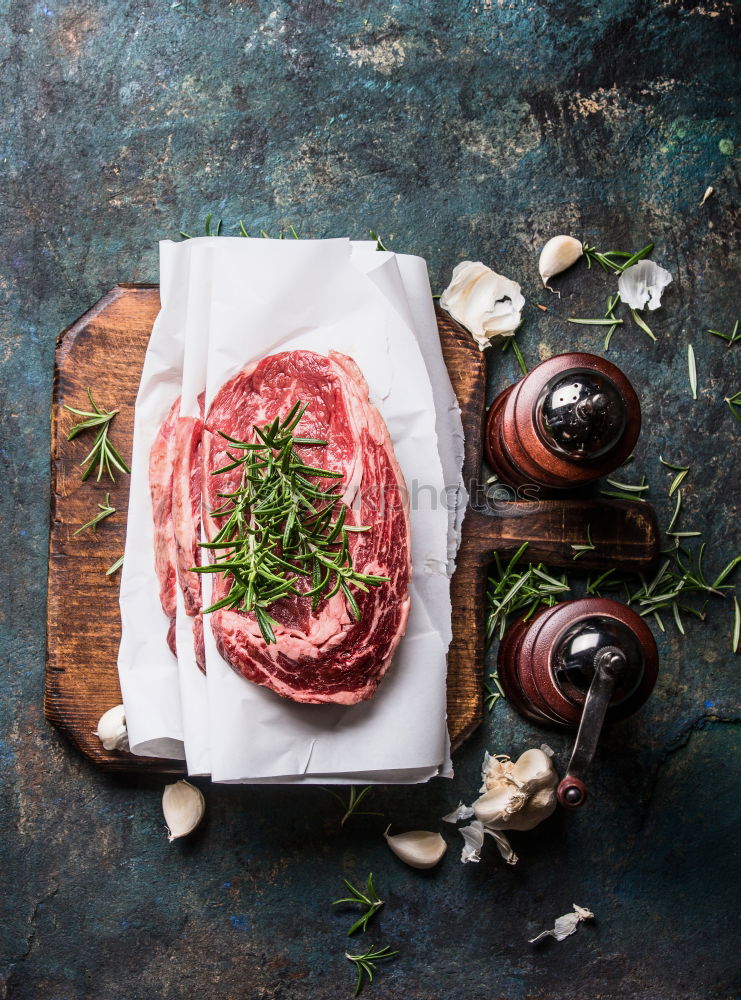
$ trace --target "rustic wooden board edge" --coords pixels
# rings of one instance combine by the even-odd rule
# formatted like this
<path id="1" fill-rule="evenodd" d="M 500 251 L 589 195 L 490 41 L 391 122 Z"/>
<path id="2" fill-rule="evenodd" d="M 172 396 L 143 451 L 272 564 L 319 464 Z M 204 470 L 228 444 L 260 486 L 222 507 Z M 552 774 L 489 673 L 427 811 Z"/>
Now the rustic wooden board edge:
<path id="1" fill-rule="evenodd" d="M 53 562 L 57 554 L 55 550 L 55 529 L 60 496 L 58 488 L 57 466 L 53 458 L 59 454 L 61 440 L 66 438 L 59 419 L 63 405 L 60 398 L 62 365 L 71 353 L 79 336 L 83 335 L 99 317 L 128 292 L 149 294 L 159 286 L 151 284 L 119 283 L 59 334 L 56 342 L 50 422 L 50 510 L 47 585 L 46 640 L 43 703 L 44 717 L 88 759 L 102 769 L 113 772 L 131 773 L 182 774 L 186 770 L 182 761 L 140 756 L 123 752 L 108 751 L 99 742 L 92 731 L 83 733 L 71 726 L 65 711 L 60 708 L 58 686 L 54 675 L 64 672 L 66 667 L 55 658 L 52 631 L 51 588 L 54 571 Z"/>

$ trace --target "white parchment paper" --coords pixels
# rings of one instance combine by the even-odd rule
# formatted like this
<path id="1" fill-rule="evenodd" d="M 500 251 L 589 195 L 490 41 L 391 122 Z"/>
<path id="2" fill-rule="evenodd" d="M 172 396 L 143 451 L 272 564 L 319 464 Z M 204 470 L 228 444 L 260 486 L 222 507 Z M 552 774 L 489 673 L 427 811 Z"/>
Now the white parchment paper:
<path id="1" fill-rule="evenodd" d="M 208 353 L 211 286 L 215 238 L 193 240 L 180 244 L 169 242 L 162 244 L 163 253 L 178 254 L 186 246 L 191 262 L 187 285 L 180 290 L 186 301 L 185 336 L 180 413 L 182 417 L 200 417 L 198 398 L 205 390 Z M 181 589 L 178 586 L 177 605 L 176 636 L 185 755 L 189 775 L 210 775 L 210 742 L 207 680 L 196 663 L 193 633 L 193 619 L 186 613 Z"/>
<path id="2" fill-rule="evenodd" d="M 409 309 L 403 293 L 395 309 L 372 281 L 353 266 L 349 241 L 258 241 L 221 239 L 214 252 L 206 407 L 220 387 L 247 363 L 278 351 L 294 349 L 339 350 L 355 359 L 369 382 L 372 398 L 386 420 L 412 499 L 412 598 L 409 625 L 391 668 L 371 701 L 352 707 L 299 705 L 243 680 L 217 654 L 209 628 L 206 633 L 212 776 L 216 781 L 245 781 L 281 778 L 324 780 L 325 775 L 353 775 L 389 781 L 408 780 L 410 771 L 422 779 L 447 768 L 446 657 L 450 620 L 447 573 L 429 572 L 430 565 L 447 566 L 448 512 L 440 500 L 445 486 L 437 445 L 434 398 L 425 363 L 415 336 L 398 312 Z"/>
<path id="3" fill-rule="evenodd" d="M 169 621 L 160 606 L 159 583 L 154 566 L 152 509 L 149 488 L 149 455 L 157 431 L 180 393 L 182 378 L 186 305 L 180 290 L 189 283 L 190 249 L 185 245 L 181 252 L 173 253 L 166 244 L 161 246 L 160 267 L 160 295 L 162 307 L 153 328 L 146 354 L 136 403 L 127 530 L 119 596 L 122 630 L 118 661 L 119 674 L 131 750 L 136 754 L 183 759 L 184 755 L 180 689 L 177 660 L 168 648 L 166 639 Z"/>
<path id="4" fill-rule="evenodd" d="M 122 614 L 125 624 L 119 663 L 129 726 L 137 752 L 181 756 L 183 737 L 189 774 L 210 773 L 216 781 L 283 782 L 415 782 L 451 772 L 445 712 L 446 653 L 450 638 L 449 582 L 466 498 L 460 478 L 463 438 L 459 411 L 442 357 L 424 260 L 376 251 L 373 244 L 346 241 L 279 241 L 205 238 L 161 245 L 161 309 L 147 354 L 137 410 L 127 553 L 129 570 L 122 582 Z M 208 679 L 198 671 L 193 654 L 192 626 L 178 593 L 178 667 L 164 642 L 168 622 L 160 609 L 151 551 L 151 505 L 148 486 L 148 453 L 159 425 L 182 388 L 181 415 L 196 415 L 198 394 L 207 388 L 206 407 L 223 383 L 251 360 L 291 349 L 341 350 L 354 358 L 369 381 L 372 399 L 385 417 L 411 495 L 413 576 L 411 620 L 393 663 L 373 700 L 354 707 L 298 705 L 243 680 L 218 656 L 209 628 L 205 627 Z M 204 578 L 204 604 L 208 602 L 209 577 Z"/>

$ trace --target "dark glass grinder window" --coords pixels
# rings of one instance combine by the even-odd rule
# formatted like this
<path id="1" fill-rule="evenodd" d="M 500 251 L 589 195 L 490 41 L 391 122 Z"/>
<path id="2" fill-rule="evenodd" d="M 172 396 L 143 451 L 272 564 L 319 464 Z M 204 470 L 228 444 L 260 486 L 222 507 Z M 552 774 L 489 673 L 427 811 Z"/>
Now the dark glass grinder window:
<path id="1" fill-rule="evenodd" d="M 552 378 L 542 390 L 535 405 L 535 426 L 544 444 L 553 452 L 563 454 L 573 460 L 585 461 L 597 458 L 612 450 L 622 437 L 626 424 L 626 406 L 620 392 L 611 380 L 597 372 L 586 369 L 573 369 Z"/>
<path id="2" fill-rule="evenodd" d="M 612 706 L 618 704 L 634 692 L 642 679 L 644 668 L 643 650 L 639 641 L 631 629 L 618 620 L 601 616 L 595 616 L 575 623 L 565 630 L 555 647 L 551 667 L 557 685 L 563 690 L 570 685 L 586 695 L 594 675 L 596 658 L 599 652 L 606 647 L 618 648 L 625 658 L 625 666 L 619 676 L 611 702 Z"/>

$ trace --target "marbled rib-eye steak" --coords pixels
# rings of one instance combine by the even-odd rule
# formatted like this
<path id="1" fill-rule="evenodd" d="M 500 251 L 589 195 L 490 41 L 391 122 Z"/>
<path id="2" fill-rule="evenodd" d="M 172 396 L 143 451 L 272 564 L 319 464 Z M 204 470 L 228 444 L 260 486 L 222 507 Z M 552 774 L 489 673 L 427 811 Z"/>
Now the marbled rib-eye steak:
<path id="1" fill-rule="evenodd" d="M 217 392 L 206 418 L 202 444 L 206 511 L 216 510 L 224 502 L 217 494 L 232 491 L 241 485 L 241 469 L 213 476 L 214 471 L 229 463 L 227 444 L 219 430 L 238 440 L 254 440 L 254 429 L 286 415 L 297 401 L 310 404 L 295 433 L 299 436 L 326 440 L 327 447 L 296 447 L 304 462 L 342 473 L 342 478 L 330 481 L 348 508 L 346 524 L 369 525 L 370 531 L 349 534 L 353 567 L 361 572 L 391 578 L 366 592 L 354 591 L 360 613 L 359 622 L 349 613 L 343 593 L 322 600 L 314 613 L 309 598 L 289 596 L 271 605 L 268 613 L 278 621 L 275 643 L 265 643 L 253 614 L 225 608 L 208 615 L 219 653 L 242 676 L 296 702 L 353 704 L 372 697 L 391 661 L 406 626 L 409 611 L 410 547 L 408 501 L 405 485 L 384 420 L 369 400 L 366 381 L 355 363 L 344 355 L 331 351 L 328 357 L 309 351 L 293 351 L 275 354 L 243 369 Z M 214 573 L 213 604 L 230 592 L 231 576 Z M 205 514 L 206 533 L 212 539 L 220 525 L 220 520 Z"/>

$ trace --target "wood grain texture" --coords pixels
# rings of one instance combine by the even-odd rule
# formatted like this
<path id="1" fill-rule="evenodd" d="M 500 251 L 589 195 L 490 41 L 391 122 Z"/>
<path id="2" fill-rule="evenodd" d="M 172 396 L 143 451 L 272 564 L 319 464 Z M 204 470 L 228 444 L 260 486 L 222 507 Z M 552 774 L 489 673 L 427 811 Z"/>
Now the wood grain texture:
<path id="1" fill-rule="evenodd" d="M 86 453 L 87 436 L 68 443 L 66 434 L 77 418 L 64 409 L 64 403 L 84 409 L 89 385 L 99 406 L 120 409 L 112 428 L 112 438 L 128 461 L 131 453 L 135 401 L 147 342 L 160 304 L 157 286 L 119 285 L 61 335 L 57 346 L 52 418 L 51 455 L 52 493 L 47 625 L 47 656 L 44 705 L 46 717 L 95 763 L 107 769 L 172 774 L 183 773 L 183 763 L 106 751 L 94 734 L 100 714 L 121 701 L 116 662 L 120 635 L 117 574 L 106 578 L 105 571 L 123 551 L 129 483 L 125 475 L 112 482 L 81 481 L 79 463 Z M 596 548 L 579 559 L 582 567 L 644 568 L 655 558 L 657 534 L 653 512 L 647 503 L 584 501 L 513 502 L 468 511 L 451 588 L 454 614 L 448 673 L 448 717 L 453 747 L 459 746 L 481 721 L 483 704 L 485 570 L 495 550 L 505 555 L 513 553 L 523 541 L 529 541 L 528 557 L 555 565 L 572 565 L 572 544 L 585 542 L 588 525 Z M 438 310 L 438 320 L 444 357 L 460 404 L 466 436 L 463 475 L 474 501 L 478 505 L 485 395 L 485 360 L 469 334 Z M 76 536 L 73 532 L 92 517 L 108 492 L 116 512 L 95 531 Z"/>

